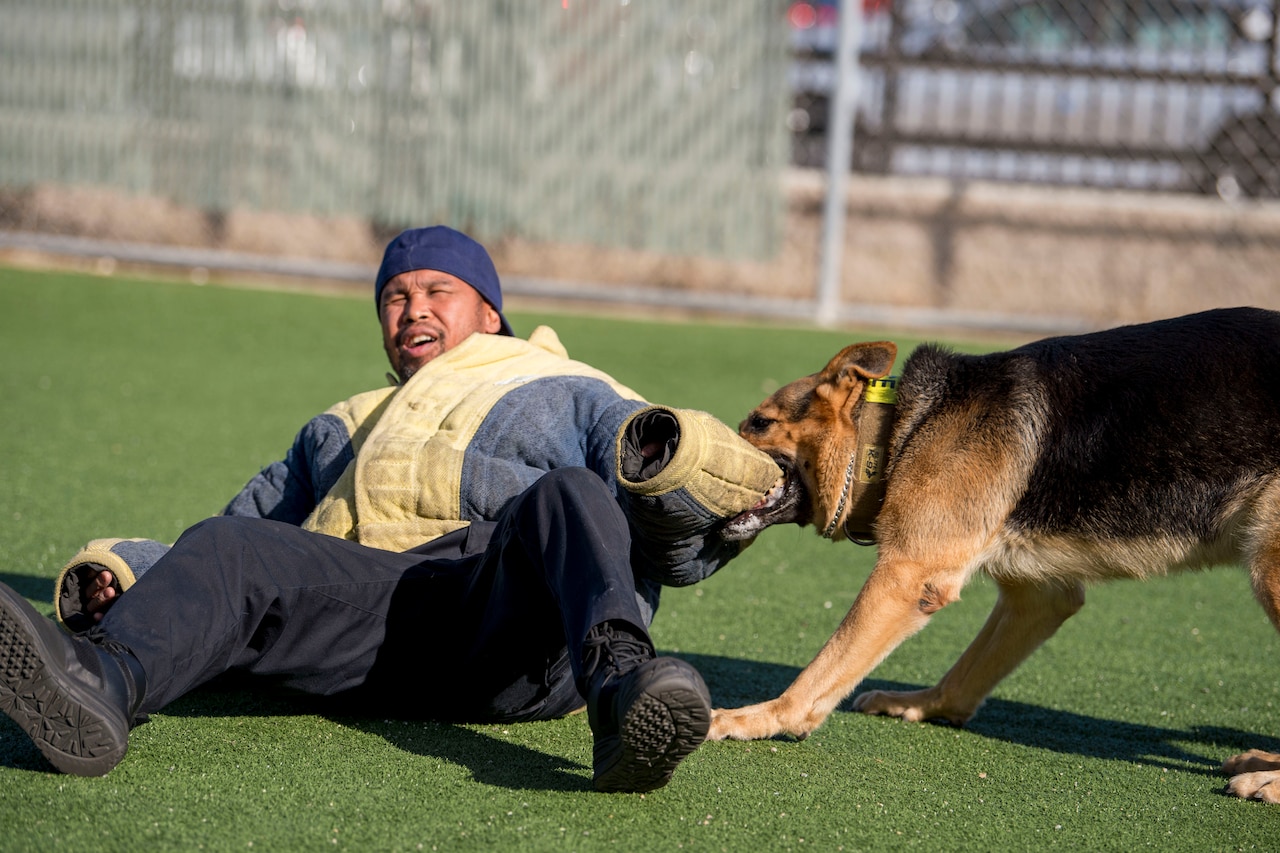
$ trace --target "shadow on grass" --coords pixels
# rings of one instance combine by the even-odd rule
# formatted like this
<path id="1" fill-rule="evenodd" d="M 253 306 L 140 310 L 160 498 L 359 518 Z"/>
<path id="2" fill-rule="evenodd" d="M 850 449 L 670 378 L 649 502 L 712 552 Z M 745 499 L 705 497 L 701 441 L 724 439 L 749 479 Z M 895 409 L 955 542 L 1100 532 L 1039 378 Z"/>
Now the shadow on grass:
<path id="1" fill-rule="evenodd" d="M 263 690 L 260 682 L 246 685 L 244 679 L 231 678 L 204 687 L 165 708 L 165 715 L 193 717 L 318 715 L 377 736 L 408 753 L 438 758 L 468 769 L 476 781 L 502 788 L 559 791 L 583 791 L 591 788 L 583 764 L 463 725 L 414 721 L 412 726 L 386 719 L 384 714 L 356 715 L 316 699 Z M 1181 729 L 1112 720 L 1001 699 L 991 699 L 965 728 L 968 732 L 994 740 L 1083 757 L 1125 761 L 1215 776 L 1223 754 L 1257 748 L 1280 753 L 1280 738 L 1215 726 L 1197 726 Z M 703 672 L 716 706 L 731 707 L 761 701 L 779 695 L 801 670 L 797 667 L 710 655 L 680 654 Z M 19 727 L 0 718 L 0 766 L 39 771 L 50 769 Z M 860 689 L 917 690 L 921 685 L 868 679 Z M 847 701 L 837 712 L 851 712 Z M 583 737 L 589 737 L 583 720 Z"/>
<path id="2" fill-rule="evenodd" d="M 501 788 L 572 792 L 591 790 L 590 777 L 583 775 L 584 766 L 571 760 L 463 726 L 440 723 L 424 723 L 411 729 L 391 723 L 343 717 L 344 724 L 384 738 L 388 743 L 415 755 L 436 757 L 468 769 L 476 781 Z M 584 718 L 582 732 L 584 740 L 590 736 Z"/>
<path id="3" fill-rule="evenodd" d="M 26 598 L 47 604 L 51 607 L 53 584 L 50 578 L 41 576 L 34 576 L 0 571 L 0 581 L 7 585 Z"/>
<path id="4" fill-rule="evenodd" d="M 438 758 L 467 769 L 478 782 L 502 788 L 573 792 L 590 790 L 591 784 L 583 764 L 461 725 L 427 721 L 403 721 L 354 716 L 333 712 L 332 706 L 309 698 L 257 690 L 252 693 L 223 684 L 199 689 L 168 706 L 163 713 L 174 717 L 251 717 L 315 715 L 382 738 L 394 746 L 414 755 Z M 46 773 L 53 770 L 17 725 L 0 715 L 0 767 Z M 584 719 L 582 737 L 590 737 Z"/>
<path id="5" fill-rule="evenodd" d="M 1234 753 L 1256 748 L 1274 752 L 1280 751 L 1280 738 L 1216 726 L 1195 726 L 1180 729 L 1106 719 L 1083 714 L 994 698 L 987 701 L 977 715 L 964 727 L 966 731 L 989 739 L 1083 757 L 1126 761 L 1216 776 L 1223 752 Z M 733 707 L 767 700 L 781 694 L 801 671 L 796 667 L 696 654 L 681 654 L 703 672 L 717 707 Z M 928 686 L 867 678 L 858 690 L 913 690 Z M 836 710 L 852 714 L 851 697 Z"/>
<path id="6" fill-rule="evenodd" d="M 383 738 L 387 743 L 414 755 L 437 758 L 467 769 L 478 782 L 502 788 L 575 792 L 592 788 L 581 763 L 460 724 L 389 716 L 374 709 L 366 716 L 353 712 L 351 705 L 262 687 L 262 681 L 229 674 L 165 707 L 163 714 L 184 717 L 288 716 L 304 714 L 322 717 L 347 727 Z M 590 737 L 584 718 L 581 737 Z M 0 753 L 5 740 L 0 734 Z"/>

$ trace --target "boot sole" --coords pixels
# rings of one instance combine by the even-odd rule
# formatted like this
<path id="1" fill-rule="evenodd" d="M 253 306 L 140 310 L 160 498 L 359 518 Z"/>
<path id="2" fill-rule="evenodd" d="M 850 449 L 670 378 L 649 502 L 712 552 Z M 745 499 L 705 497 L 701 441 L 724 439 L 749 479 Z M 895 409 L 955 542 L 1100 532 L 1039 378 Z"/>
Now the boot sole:
<path id="1" fill-rule="evenodd" d="M 711 714 L 709 696 L 701 677 L 694 668 L 675 659 L 663 659 L 666 669 L 635 685 L 635 693 L 620 723 L 616 756 L 593 780 L 594 789 L 604 792 L 647 792 L 665 786 L 670 780 L 677 766 L 704 741 L 709 730 Z"/>
<path id="2" fill-rule="evenodd" d="M 71 679 L 47 663 L 62 660 L 62 650 L 51 650 L 31 620 L 43 618 L 24 602 L 20 603 L 0 595 L 0 709 L 20 726 L 46 758 L 61 772 L 81 776 L 102 776 L 118 764 L 125 754 L 128 744 L 128 724 L 89 687 Z"/>

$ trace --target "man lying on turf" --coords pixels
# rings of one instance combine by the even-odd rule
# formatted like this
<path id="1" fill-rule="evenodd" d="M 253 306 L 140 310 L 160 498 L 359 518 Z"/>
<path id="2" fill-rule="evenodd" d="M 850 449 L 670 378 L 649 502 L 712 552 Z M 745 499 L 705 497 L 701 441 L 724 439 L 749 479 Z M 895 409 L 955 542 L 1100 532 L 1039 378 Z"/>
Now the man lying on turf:
<path id="1" fill-rule="evenodd" d="M 652 406 L 601 372 L 569 359 L 552 331 L 541 327 L 526 342 L 511 336 L 493 263 L 481 245 L 448 227 L 408 230 L 389 244 L 374 287 L 384 345 L 399 384 L 348 399 L 306 424 L 285 459 L 265 468 L 219 516 L 191 527 L 172 547 L 138 540 L 96 540 L 70 562 L 58 583 L 56 614 L 74 634 L 62 631 L 12 590 L 0 584 L 0 709 L 17 722 L 58 770 L 84 775 L 104 775 L 124 757 L 133 724 L 224 671 L 244 671 L 314 695 L 341 697 L 372 713 L 473 721 L 546 720 L 586 705 L 594 740 L 594 787 L 606 791 L 646 791 L 666 784 L 679 762 L 704 740 L 710 720 L 709 694 L 698 672 L 682 660 L 657 656 L 647 632 L 662 584 L 687 585 L 710 575 L 741 550 L 718 535 L 720 523 L 755 504 L 781 473 L 771 460 L 707 414 Z"/>

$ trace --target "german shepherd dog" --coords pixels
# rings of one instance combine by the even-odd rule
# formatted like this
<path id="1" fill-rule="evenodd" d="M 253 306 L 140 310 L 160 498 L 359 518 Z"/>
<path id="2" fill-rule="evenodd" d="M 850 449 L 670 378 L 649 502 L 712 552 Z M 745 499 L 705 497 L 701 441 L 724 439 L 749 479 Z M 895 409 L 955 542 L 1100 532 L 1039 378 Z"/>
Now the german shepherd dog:
<path id="1" fill-rule="evenodd" d="M 884 657 L 958 595 L 971 576 L 982 570 L 998 584 L 998 603 L 975 640 L 935 687 L 909 692 L 869 691 L 856 696 L 854 709 L 912 720 L 941 719 L 960 726 L 972 717 L 992 689 L 1084 605 L 1084 583 L 1116 578 L 1143 578 L 1232 561 L 1248 567 L 1256 599 L 1280 630 L 1280 313 L 1238 307 L 1090 334 L 1042 340 L 1007 352 L 963 356 L 926 343 L 909 355 L 897 383 L 898 401 L 885 429 L 883 483 L 867 528 L 879 547 L 877 563 L 833 637 L 779 698 L 744 708 L 714 711 L 710 739 L 752 739 L 810 734 Z M 741 422 L 740 435 L 775 458 L 785 476 L 761 504 L 727 523 L 725 537 L 745 540 L 773 523 L 812 524 L 832 540 L 856 538 L 849 491 L 853 470 L 863 467 L 859 430 L 870 388 L 891 372 L 897 346 L 876 342 L 848 345 L 821 371 L 783 386 Z M 1231 793 L 1280 803 L 1280 755 L 1255 750 L 1227 761 Z"/>

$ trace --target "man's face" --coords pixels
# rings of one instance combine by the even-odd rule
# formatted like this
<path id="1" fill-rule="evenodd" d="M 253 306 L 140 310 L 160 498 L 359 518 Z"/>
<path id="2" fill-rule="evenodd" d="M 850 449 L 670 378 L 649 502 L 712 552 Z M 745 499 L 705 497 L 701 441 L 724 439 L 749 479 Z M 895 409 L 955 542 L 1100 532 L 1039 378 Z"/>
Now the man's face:
<path id="1" fill-rule="evenodd" d="M 458 345 L 473 333 L 497 333 L 501 327 L 500 315 L 476 290 L 455 276 L 435 270 L 415 270 L 395 276 L 384 287 L 379 308 L 385 350 L 393 369 L 403 382 L 429 361 Z"/>

